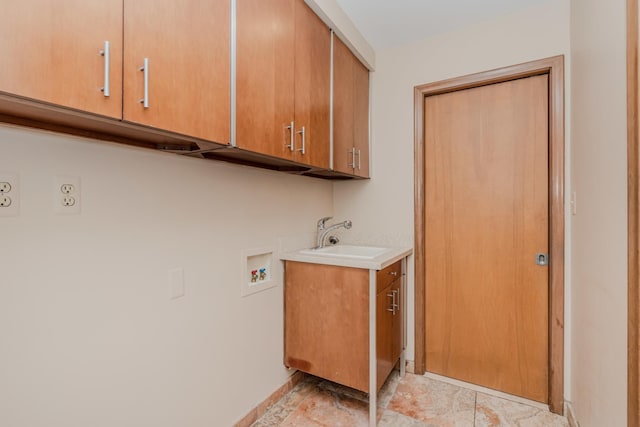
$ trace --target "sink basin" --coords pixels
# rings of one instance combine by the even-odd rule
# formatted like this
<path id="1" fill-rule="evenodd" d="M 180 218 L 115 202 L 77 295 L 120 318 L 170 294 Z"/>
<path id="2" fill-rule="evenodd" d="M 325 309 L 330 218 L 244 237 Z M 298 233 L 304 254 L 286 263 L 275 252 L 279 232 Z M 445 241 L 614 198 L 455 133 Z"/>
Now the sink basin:
<path id="1" fill-rule="evenodd" d="M 318 256 L 355 258 L 362 259 L 373 259 L 389 250 L 389 248 L 364 246 L 339 245 L 337 246 L 329 246 L 318 249 L 304 249 L 299 251 L 300 254 Z"/>

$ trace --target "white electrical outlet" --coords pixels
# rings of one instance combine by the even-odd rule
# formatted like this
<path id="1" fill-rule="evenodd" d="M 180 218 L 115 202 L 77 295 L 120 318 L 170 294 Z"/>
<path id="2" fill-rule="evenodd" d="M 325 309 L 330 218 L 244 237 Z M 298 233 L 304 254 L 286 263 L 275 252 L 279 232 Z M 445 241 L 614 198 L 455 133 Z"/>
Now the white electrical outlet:
<path id="1" fill-rule="evenodd" d="M 53 182 L 53 196 L 54 212 L 57 214 L 79 214 L 81 205 L 81 195 L 80 178 L 71 176 L 55 176 Z"/>
<path id="2" fill-rule="evenodd" d="M 19 191 L 19 182 L 17 174 L 0 172 L 0 217 L 4 217 L 19 216 L 19 211 L 20 198 Z"/>

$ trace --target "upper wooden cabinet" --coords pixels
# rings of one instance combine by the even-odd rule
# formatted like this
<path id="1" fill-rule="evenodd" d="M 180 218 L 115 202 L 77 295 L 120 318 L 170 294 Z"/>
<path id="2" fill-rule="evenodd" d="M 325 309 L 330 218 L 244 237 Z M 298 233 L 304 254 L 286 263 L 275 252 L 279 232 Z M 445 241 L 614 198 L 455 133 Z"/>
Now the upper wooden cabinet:
<path id="1" fill-rule="evenodd" d="M 335 55 L 332 59 L 332 32 L 303 0 L 157 0 L 27 0 L 5 0 L 0 18 L 0 120 L 174 152 L 326 178 L 368 177 L 368 71 L 341 42 L 335 38 Z M 331 96 L 334 100 L 334 170 L 331 170 Z M 235 45 L 232 40 L 232 22 L 235 30 Z M 232 102 L 232 87 L 235 83 L 235 96 Z M 336 79 L 332 88 L 332 70 Z"/>
<path id="2" fill-rule="evenodd" d="M 362 177 L 369 177 L 369 71 L 338 38 L 334 36 L 334 84 L 333 91 L 334 95 L 333 118 L 333 166 L 334 170 Z"/>
<path id="3" fill-rule="evenodd" d="M 221 143 L 230 143 L 230 0 L 209 1 L 205 0 L 124 0 L 124 93 L 123 116 L 124 120 Z"/>
<path id="4" fill-rule="evenodd" d="M 122 111 L 122 0 L 87 1 L 83 0 L 34 0 L 26 1 L 10 0 L 3 2 L 0 17 L 0 57 L 2 61 L 0 68 L 0 91 L 7 93 L 115 118 L 121 118 Z M 105 94 L 102 89 L 107 81 L 109 93 Z M 104 55 L 105 41 L 109 51 Z"/>
<path id="5" fill-rule="evenodd" d="M 322 168 L 329 168 L 330 114 L 330 90 L 331 37 L 329 29 L 302 0 L 238 0 L 237 9 L 236 144 L 241 148 Z"/>

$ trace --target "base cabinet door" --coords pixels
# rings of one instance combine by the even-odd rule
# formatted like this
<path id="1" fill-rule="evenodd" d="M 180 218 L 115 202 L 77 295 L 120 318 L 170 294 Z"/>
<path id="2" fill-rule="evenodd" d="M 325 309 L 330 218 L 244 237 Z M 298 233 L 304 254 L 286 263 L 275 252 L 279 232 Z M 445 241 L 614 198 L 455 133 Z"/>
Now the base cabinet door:
<path id="1" fill-rule="evenodd" d="M 0 56 L 3 60 L 0 69 L 0 92 L 15 95 L 114 118 L 122 118 L 122 0 L 85 1 L 81 0 L 32 0 L 28 1 L 8 0 L 3 2 L 0 17 Z"/>
<path id="2" fill-rule="evenodd" d="M 124 0 L 124 13 L 124 120 L 220 143 L 230 143 L 230 0 L 186 0 L 182 1 L 164 0 Z"/>
<path id="3" fill-rule="evenodd" d="M 393 353 L 394 338 L 393 334 L 394 306 L 394 297 L 392 292 L 393 282 L 377 294 L 376 303 L 376 330 L 377 376 L 377 385 L 378 389 L 382 386 L 384 382 L 393 368 L 396 360 Z"/>
<path id="4" fill-rule="evenodd" d="M 403 337 L 404 331 L 403 327 L 404 317 L 403 310 L 404 310 L 402 290 L 402 280 L 398 279 L 392 284 L 391 293 L 395 299 L 394 306 L 395 311 L 392 313 L 391 342 L 391 348 L 390 352 L 394 365 L 401 355 L 403 347 Z"/>
<path id="5" fill-rule="evenodd" d="M 368 296 L 369 270 L 362 269 L 287 261 L 285 265 L 285 366 L 299 370 L 366 392 L 369 388 L 369 300 Z"/>

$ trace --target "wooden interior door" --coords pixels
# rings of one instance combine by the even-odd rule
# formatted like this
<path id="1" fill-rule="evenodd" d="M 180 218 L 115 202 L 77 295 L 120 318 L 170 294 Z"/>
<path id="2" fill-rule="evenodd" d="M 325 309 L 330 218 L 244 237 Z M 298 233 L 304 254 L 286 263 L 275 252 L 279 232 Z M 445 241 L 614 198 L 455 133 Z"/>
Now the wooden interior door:
<path id="1" fill-rule="evenodd" d="M 221 143 L 230 143 L 230 0 L 213 1 L 201 0 L 171 1 L 167 0 L 124 0 L 124 37 L 126 41 L 124 52 L 124 119 L 129 121 Z M 140 101 L 144 94 L 144 73 L 140 70 L 146 57 L 149 61 L 148 77 L 149 85 L 149 105 L 146 109 Z"/>
<path id="2" fill-rule="evenodd" d="M 295 31 L 295 107 L 296 147 L 294 158 L 297 162 L 324 168 L 329 168 L 330 144 L 330 105 L 331 89 L 330 85 L 331 65 L 331 37 L 330 30 L 310 8 L 301 0 L 295 0 L 295 14 L 296 18 Z M 302 126 L 305 133 L 305 142 L 304 153 L 302 150 Z"/>
<path id="3" fill-rule="evenodd" d="M 0 68 L 0 91 L 115 118 L 122 118 L 122 0 L 89 1 L 81 0 L 37 0 L 27 1 L 11 0 L 3 2 L 0 17 L 0 55 L 3 59 Z M 110 96 L 106 98 L 101 90 L 105 81 L 105 59 L 99 52 L 104 49 L 105 40 L 110 42 Z"/>
<path id="4" fill-rule="evenodd" d="M 237 31 L 236 122 L 236 143 L 238 147 L 281 158 L 293 159 L 293 152 L 287 147 L 291 142 L 292 129 L 288 129 L 294 118 L 294 51 L 295 29 L 295 8 L 293 0 L 237 0 Z"/>
<path id="5" fill-rule="evenodd" d="M 536 253 L 548 253 L 548 83 L 547 74 L 427 97 L 424 104 L 425 165 L 425 260 L 426 284 L 425 295 L 426 367 L 428 371 L 542 402 L 548 402 L 548 267 L 536 265 Z"/>

